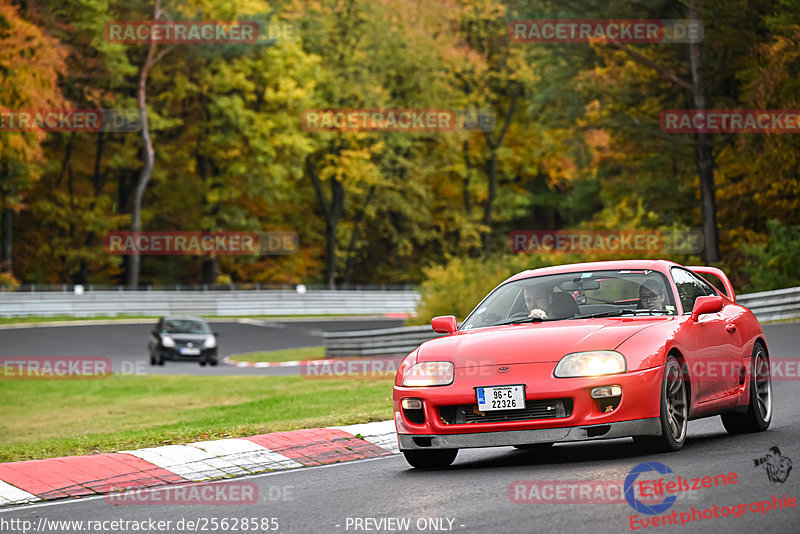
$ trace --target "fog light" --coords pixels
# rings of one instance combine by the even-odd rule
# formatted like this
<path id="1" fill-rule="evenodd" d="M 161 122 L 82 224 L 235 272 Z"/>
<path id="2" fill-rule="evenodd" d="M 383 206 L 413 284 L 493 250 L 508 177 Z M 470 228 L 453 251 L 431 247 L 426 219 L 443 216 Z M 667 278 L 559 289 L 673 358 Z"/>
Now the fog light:
<path id="1" fill-rule="evenodd" d="M 405 409 L 414 410 L 418 409 L 422 409 L 422 402 L 420 399 L 410 398 L 403 398 L 402 401 L 402 407 Z"/>
<path id="2" fill-rule="evenodd" d="M 611 386 L 597 387 L 591 390 L 591 397 L 597 399 L 602 398 L 617 397 L 621 396 L 622 392 L 621 387 L 616 385 Z"/>

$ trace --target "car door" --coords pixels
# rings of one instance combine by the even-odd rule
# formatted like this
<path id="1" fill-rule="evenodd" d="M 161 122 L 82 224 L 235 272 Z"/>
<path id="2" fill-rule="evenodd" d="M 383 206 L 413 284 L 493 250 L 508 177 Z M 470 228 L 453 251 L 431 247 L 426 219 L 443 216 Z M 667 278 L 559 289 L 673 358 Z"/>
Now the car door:
<path id="1" fill-rule="evenodd" d="M 681 341 L 689 367 L 694 395 L 700 404 L 714 402 L 735 394 L 738 389 L 738 369 L 741 365 L 738 348 L 738 333 L 730 318 L 729 304 L 725 302 L 720 312 L 700 315 L 696 323 L 690 319 L 684 323 Z M 718 294 L 712 286 L 690 271 L 680 268 L 672 268 L 671 273 L 679 294 L 684 316 L 690 315 L 696 298 L 702 296 L 714 296 Z"/>

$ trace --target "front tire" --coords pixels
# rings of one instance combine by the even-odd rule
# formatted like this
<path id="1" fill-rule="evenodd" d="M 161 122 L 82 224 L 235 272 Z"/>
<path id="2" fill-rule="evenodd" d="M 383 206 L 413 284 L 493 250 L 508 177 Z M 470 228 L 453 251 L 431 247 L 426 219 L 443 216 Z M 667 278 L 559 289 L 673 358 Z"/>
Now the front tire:
<path id="1" fill-rule="evenodd" d="M 662 435 L 658 436 L 634 436 L 634 443 L 645 452 L 672 452 L 681 449 L 685 442 L 688 426 L 688 395 L 684 368 L 674 356 L 668 356 L 664 370 L 660 399 L 660 419 Z"/>
<path id="2" fill-rule="evenodd" d="M 746 413 L 727 413 L 721 415 L 723 426 L 729 434 L 738 434 L 765 431 L 771 423 L 773 407 L 770 364 L 766 351 L 761 343 L 757 342 L 754 347 L 750 375 L 750 396 Z"/>
<path id="3" fill-rule="evenodd" d="M 412 466 L 416 468 L 431 469 L 440 469 L 445 468 L 452 464 L 458 454 L 458 449 L 437 449 L 433 450 L 420 450 L 402 451 L 407 462 Z"/>

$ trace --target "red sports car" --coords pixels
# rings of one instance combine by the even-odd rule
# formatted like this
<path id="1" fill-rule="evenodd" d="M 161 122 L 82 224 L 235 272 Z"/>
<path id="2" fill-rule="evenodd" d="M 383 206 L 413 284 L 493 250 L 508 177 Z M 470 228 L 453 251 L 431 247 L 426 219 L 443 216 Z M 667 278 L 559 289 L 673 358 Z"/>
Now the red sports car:
<path id="1" fill-rule="evenodd" d="M 546 448 L 557 442 L 629 437 L 649 451 L 676 451 L 684 445 L 689 419 L 720 415 L 729 434 L 762 431 L 768 428 L 773 411 L 769 360 L 764 333 L 751 311 L 737 304 L 733 287 L 724 272 L 712 267 L 686 267 L 664 260 L 625 260 L 556 266 L 519 273 L 497 286 L 458 327 L 454 315 L 433 318 L 433 331 L 450 334 L 424 343 L 401 362 L 395 379 L 393 403 L 399 446 L 411 466 L 427 468 L 444 467 L 453 462 L 460 448 L 506 446 L 521 448 Z M 718 290 L 709 280 L 715 277 L 722 290 Z"/>

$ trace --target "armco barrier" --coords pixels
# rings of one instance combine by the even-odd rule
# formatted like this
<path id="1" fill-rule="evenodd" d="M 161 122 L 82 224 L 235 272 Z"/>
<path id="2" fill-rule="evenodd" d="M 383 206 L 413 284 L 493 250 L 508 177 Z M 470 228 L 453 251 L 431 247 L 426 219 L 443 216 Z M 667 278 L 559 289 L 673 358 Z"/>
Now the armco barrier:
<path id="1" fill-rule="evenodd" d="M 428 340 L 441 335 L 433 332 L 430 326 L 419 326 L 347 332 L 325 332 L 325 358 L 360 356 L 405 356 L 422 343 Z"/>
<path id="2" fill-rule="evenodd" d="M 0 317 L 45 316 L 60 315 L 78 317 L 94 316 L 187 314 L 227 316 L 242 315 L 297 315 L 414 313 L 420 298 L 419 294 L 412 290 L 309 290 L 303 294 L 290 290 L 173 291 L 103 291 L 86 291 L 79 295 L 68 291 L 38 292 L 0 292 Z M 752 310 L 761 321 L 767 321 L 800 317 L 800 287 L 739 295 L 736 301 Z"/>
<path id="3" fill-rule="evenodd" d="M 325 333 L 326 358 L 354 356 L 405 356 L 422 343 L 440 335 L 433 332 L 429 326 L 416 326 L 376 330 L 329 333 Z M 752 310 L 760 322 L 791 318 L 800 318 L 800 287 L 749 294 L 737 295 L 737 303 Z"/>
<path id="4" fill-rule="evenodd" d="M 796 318 L 800 317 L 800 287 L 791 288 L 740 295 L 737 296 L 737 303 L 750 309 L 760 321 L 767 321 Z"/>
<path id="5" fill-rule="evenodd" d="M 70 316 L 77 317 L 131 315 L 158 315 L 181 314 L 226 316 L 277 315 L 413 314 L 421 295 L 414 291 L 340 290 L 310 290 L 302 294 L 292 290 L 234 291 L 90 291 L 80 295 L 66 292 L 40 292 L 34 293 L 12 292 L 0 293 L 0 317 L 47 316 Z"/>

